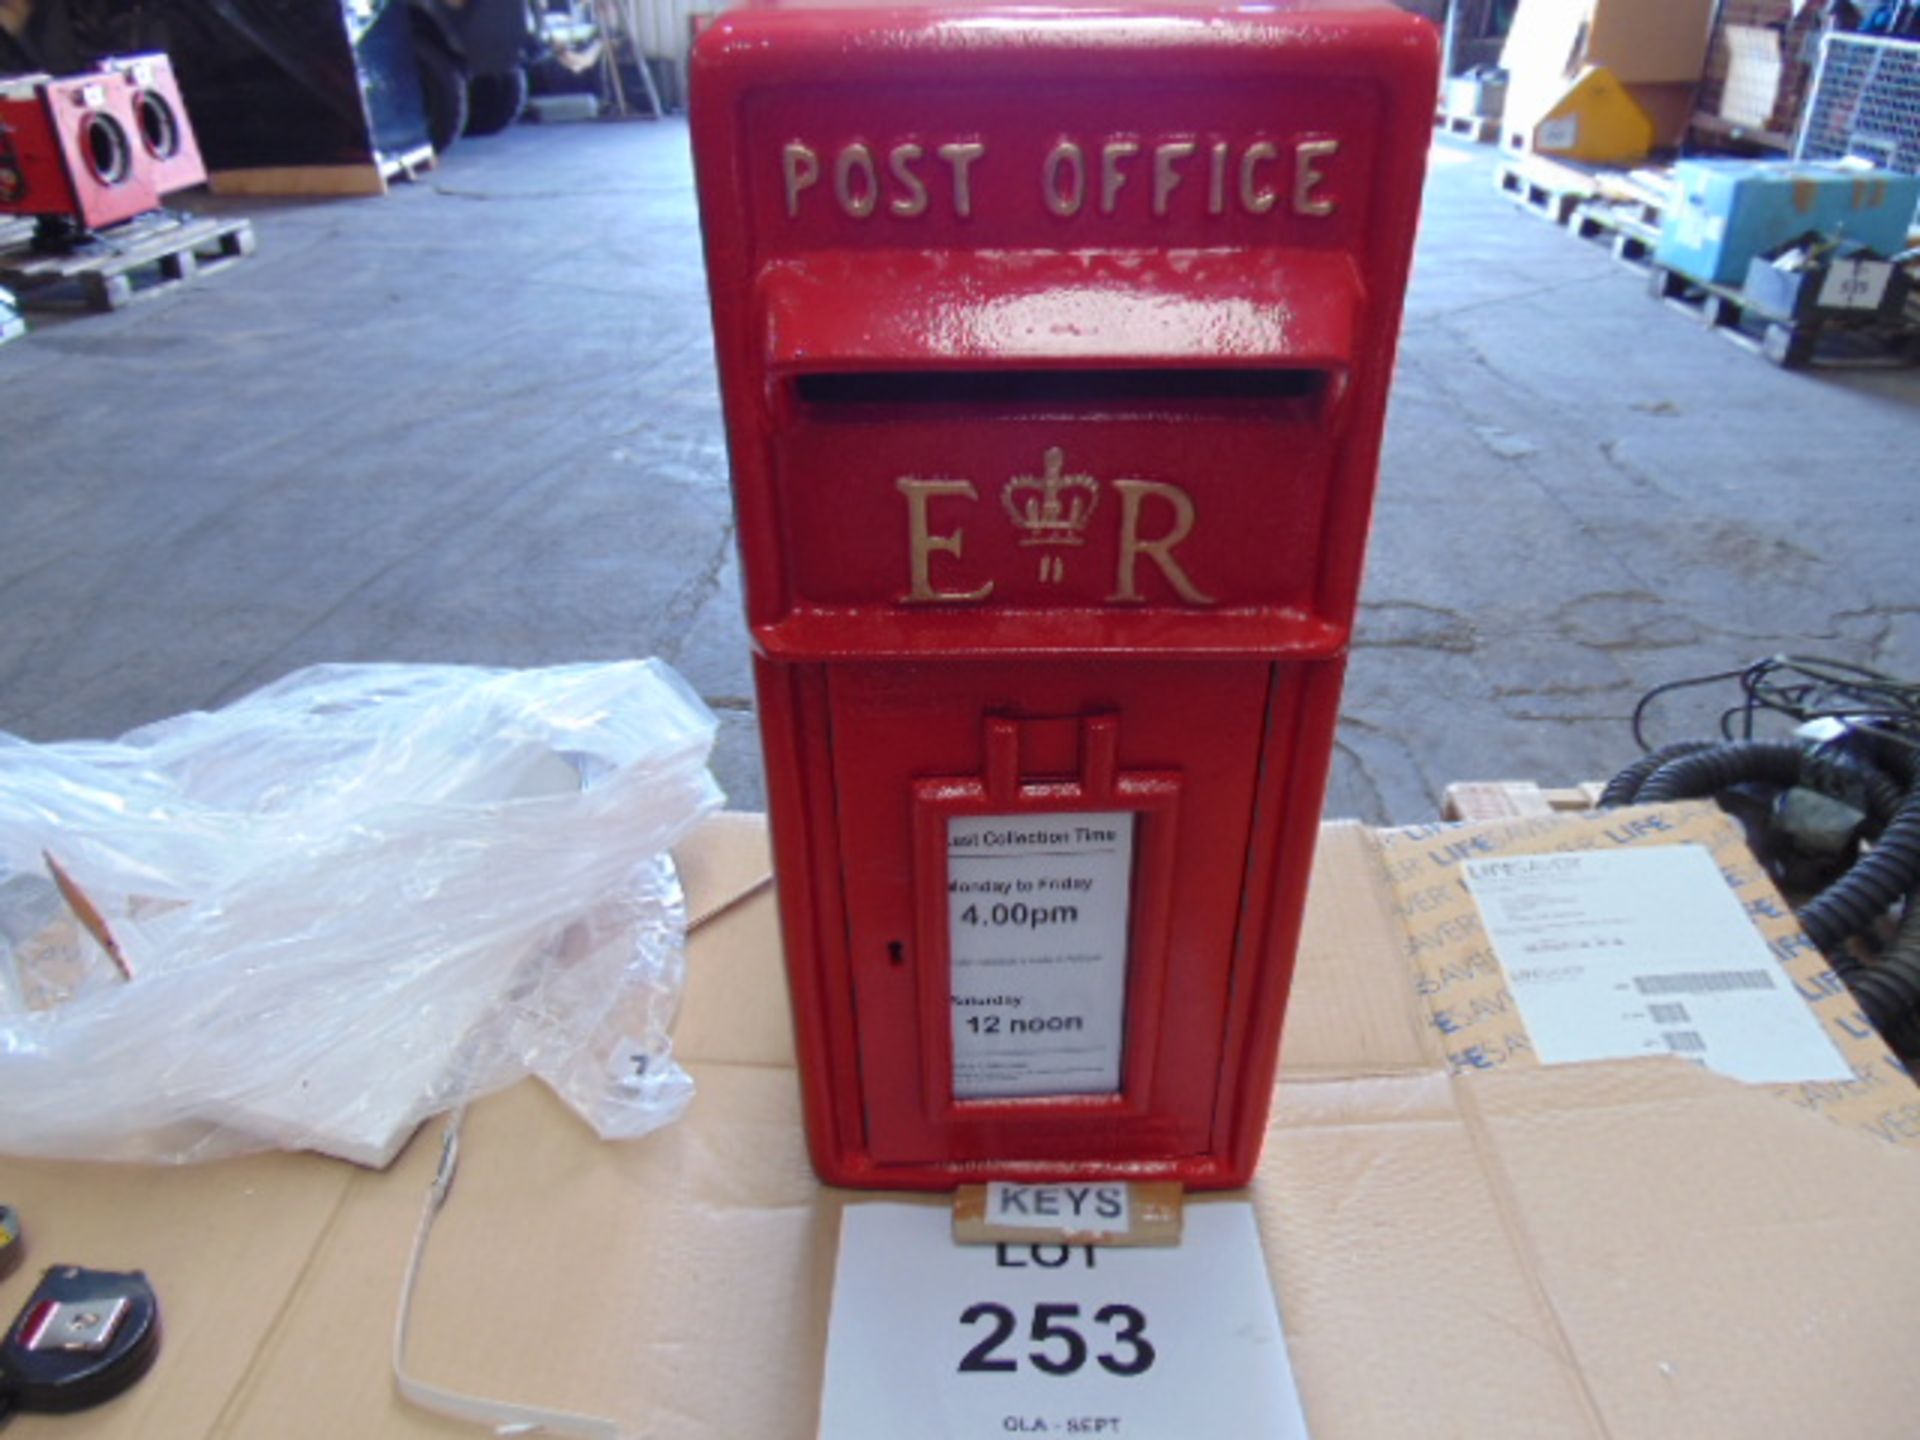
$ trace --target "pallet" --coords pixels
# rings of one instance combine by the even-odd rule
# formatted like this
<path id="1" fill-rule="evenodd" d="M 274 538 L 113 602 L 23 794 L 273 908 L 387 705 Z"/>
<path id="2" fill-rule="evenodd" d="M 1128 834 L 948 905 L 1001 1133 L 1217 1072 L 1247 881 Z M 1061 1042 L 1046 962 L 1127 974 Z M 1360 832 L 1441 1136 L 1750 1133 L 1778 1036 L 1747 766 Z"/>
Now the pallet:
<path id="1" fill-rule="evenodd" d="M 1569 216 L 1567 226 L 1578 238 L 1599 241 L 1609 247 L 1615 259 L 1630 269 L 1643 270 L 1650 264 L 1659 236 L 1658 214 L 1649 220 L 1645 204 L 1596 199 L 1575 205 Z"/>
<path id="2" fill-rule="evenodd" d="M 113 311 L 221 269 L 253 253 L 256 241 L 250 220 L 215 219 L 158 211 L 104 230 L 85 250 L 74 254 L 39 254 L 28 244 L 0 253 L 0 283 L 14 289 L 27 304 L 76 288 L 86 308 L 98 312 Z"/>
<path id="3" fill-rule="evenodd" d="M 1532 781 L 1468 781 L 1447 785 L 1443 796 L 1442 817 L 1450 821 L 1476 821 L 1531 817 L 1559 813 L 1577 813 L 1596 809 L 1604 783 L 1591 781 L 1572 787 L 1544 788 Z"/>
<path id="4" fill-rule="evenodd" d="M 1726 340 L 1783 368 L 1802 368 L 1815 365 L 1836 368 L 1894 368 L 1920 363 L 1920 327 L 1876 319 L 1852 323 L 1834 319 L 1798 321 L 1760 307 L 1735 287 L 1700 280 L 1655 263 L 1648 266 L 1648 293 L 1677 311 L 1699 320 Z"/>
<path id="5" fill-rule="evenodd" d="M 31 240 L 36 227 L 35 222 L 31 217 L 6 215 L 0 215 L 0 252 L 4 252 Z"/>
<path id="6" fill-rule="evenodd" d="M 1435 127 L 1438 132 L 1479 144 L 1493 144 L 1500 136 L 1500 122 L 1499 118 L 1438 110 L 1435 116 Z"/>
<path id="7" fill-rule="evenodd" d="M 1532 157 L 1519 161 L 1502 161 L 1495 169 L 1495 186 L 1517 205 L 1556 225 L 1566 225 L 1577 206 L 1594 198 L 1598 192 L 1592 176 L 1553 162 Z"/>
<path id="8" fill-rule="evenodd" d="M 378 158 L 383 179 L 389 183 L 400 178 L 410 182 L 418 181 L 423 174 L 438 167 L 438 155 L 430 143 L 409 150 L 392 154 L 381 152 Z"/>
<path id="9" fill-rule="evenodd" d="M 7 291 L 0 290 L 0 346 L 27 333 L 27 326 Z"/>

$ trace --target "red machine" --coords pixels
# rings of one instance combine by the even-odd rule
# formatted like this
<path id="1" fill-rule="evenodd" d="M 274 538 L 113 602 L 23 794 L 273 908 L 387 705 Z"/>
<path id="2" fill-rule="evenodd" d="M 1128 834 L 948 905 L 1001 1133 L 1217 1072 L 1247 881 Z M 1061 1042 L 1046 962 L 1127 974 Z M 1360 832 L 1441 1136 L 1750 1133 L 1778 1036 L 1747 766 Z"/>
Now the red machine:
<path id="1" fill-rule="evenodd" d="M 112 224 L 157 208 L 160 196 L 141 143 L 134 87 L 120 74 L 96 73 L 61 79 L 41 75 L 0 82 L 0 212 L 71 217 L 88 230 Z"/>
<path id="2" fill-rule="evenodd" d="M 152 170 L 156 189 L 162 195 L 205 182 L 207 174 L 170 59 L 164 52 L 104 59 L 98 67 L 104 72 L 122 74 L 131 86 L 140 142 Z"/>
<path id="3" fill-rule="evenodd" d="M 738 8 L 718 17 L 694 52 L 693 133 L 807 1120 L 815 1168 L 839 1185 L 942 1188 L 983 1178 L 1160 1177 L 1203 1188 L 1245 1183 L 1260 1152 L 1357 593 L 1438 71 L 1431 29 L 1397 10 L 1332 1 L 1213 7 L 1121 1 L 1096 7 Z"/>

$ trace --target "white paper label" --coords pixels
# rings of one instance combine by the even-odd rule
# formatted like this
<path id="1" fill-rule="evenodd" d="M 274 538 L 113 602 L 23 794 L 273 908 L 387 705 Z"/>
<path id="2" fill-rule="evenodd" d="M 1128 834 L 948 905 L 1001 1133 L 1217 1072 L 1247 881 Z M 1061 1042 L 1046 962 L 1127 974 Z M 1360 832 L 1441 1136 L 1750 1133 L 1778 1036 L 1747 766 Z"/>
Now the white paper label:
<path id="1" fill-rule="evenodd" d="M 1124 812 L 955 817 L 948 828 L 949 920 L 955 1095 L 957 1099 L 1112 1093 L 1121 1089 L 1134 815 Z"/>
<path id="2" fill-rule="evenodd" d="M 1101 1436 L 1118 1440 L 1305 1440 L 1307 1432 L 1250 1204 L 1224 1203 L 1191 1206 L 1179 1247 L 1125 1249 L 1056 1245 L 958 1246 L 951 1240 L 949 1211 L 941 1207 L 872 1203 L 849 1206 L 843 1214 L 819 1433 L 826 1440 L 1001 1440 L 1009 1436 Z"/>
<path id="3" fill-rule="evenodd" d="M 1818 303 L 1822 308 L 1877 310 L 1884 300 L 1892 269 L 1891 263 L 1856 257 L 1834 260 L 1829 267 L 1819 292 Z"/>
<path id="4" fill-rule="evenodd" d="M 1579 126 L 1578 117 L 1568 116 L 1547 121 L 1541 124 L 1537 133 L 1537 142 L 1540 149 L 1547 150 L 1572 149 L 1578 142 Z"/>
<path id="5" fill-rule="evenodd" d="M 1744 1082 L 1850 1081 L 1854 1075 L 1733 894 L 1709 850 L 1699 845 L 1659 846 L 1469 861 L 1464 867 L 1467 882 L 1537 1053 L 1545 1064 L 1673 1053 Z"/>
<path id="6" fill-rule="evenodd" d="M 1130 1189 L 1125 1183 L 1094 1183 L 1038 1185 L 990 1182 L 986 1190 L 985 1222 L 991 1226 L 1030 1230 L 1049 1229 L 1092 1235 L 1125 1234 L 1130 1226 Z"/>

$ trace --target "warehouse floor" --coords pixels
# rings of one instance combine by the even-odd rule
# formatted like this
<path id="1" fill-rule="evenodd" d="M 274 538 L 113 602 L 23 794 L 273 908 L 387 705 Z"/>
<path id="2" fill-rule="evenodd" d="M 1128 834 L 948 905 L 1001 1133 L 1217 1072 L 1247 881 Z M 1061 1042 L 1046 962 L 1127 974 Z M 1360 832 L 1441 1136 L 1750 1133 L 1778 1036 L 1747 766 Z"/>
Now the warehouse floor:
<path id="1" fill-rule="evenodd" d="M 227 272 L 112 316 L 36 317 L 36 333 L 0 349 L 0 726 L 31 739 L 108 735 L 173 712 L 218 704 L 297 666 L 328 660 L 454 661 L 517 665 L 656 653 L 679 666 L 724 719 L 716 770 L 736 806 L 764 803 L 683 123 L 522 128 L 457 148 L 440 170 L 380 201 L 188 203 L 257 220 L 260 253 Z M 1492 190 L 1490 151 L 1443 143 L 1435 153 L 1329 813 L 1381 822 L 1430 818 L 1448 780 L 1519 776 L 1562 782 L 1605 774 L 1634 753 L 1624 718 L 1648 685 L 1784 649 L 1815 651 L 1919 675 L 1920 372 L 1781 373 L 1658 305 L 1602 251 L 1515 211 Z M 1660 712 L 1656 734 L 1699 734 L 1719 708 L 1702 701 Z"/>

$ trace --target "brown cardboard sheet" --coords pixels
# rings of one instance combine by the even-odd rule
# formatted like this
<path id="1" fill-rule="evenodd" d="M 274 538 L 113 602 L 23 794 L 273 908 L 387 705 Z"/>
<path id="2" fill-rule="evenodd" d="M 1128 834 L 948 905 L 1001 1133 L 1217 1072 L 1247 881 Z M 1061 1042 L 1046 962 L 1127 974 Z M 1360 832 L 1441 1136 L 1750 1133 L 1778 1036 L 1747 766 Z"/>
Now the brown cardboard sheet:
<path id="1" fill-rule="evenodd" d="M 1252 1193 L 1315 1440 L 1427 1437 L 1899 1437 L 1913 1434 L 1920 1380 L 1903 1344 L 1920 1270 L 1920 1156 L 1855 1122 L 1664 1059 L 1549 1068 L 1519 1060 L 1487 1070 L 1452 1066 L 1411 957 L 1392 870 L 1395 839 L 1338 824 L 1323 830 L 1269 1147 Z M 770 896 L 763 893 L 695 937 L 679 1044 L 700 1089 L 686 1120 L 635 1144 L 603 1144 L 536 1084 L 484 1100 L 468 1116 L 458 1174 L 430 1244 L 414 1315 L 410 1368 L 426 1381 L 506 1399 L 614 1417 L 630 1435 L 719 1440 L 813 1435 L 840 1207 L 863 1198 L 820 1188 L 807 1169 Z M 285 1154 L 175 1171 L 0 1161 L 0 1192 L 25 1211 L 40 1262 L 145 1265 L 161 1290 L 168 1332 L 159 1368 L 124 1399 L 84 1416 L 17 1419 L 21 1440 L 115 1437 L 456 1437 L 486 1432 L 412 1410 L 395 1396 L 388 1366 L 395 1301 L 439 1148 L 434 1125 L 385 1174 Z M 681 853 L 695 914 L 764 873 L 765 838 L 758 820 L 725 816 Z"/>

